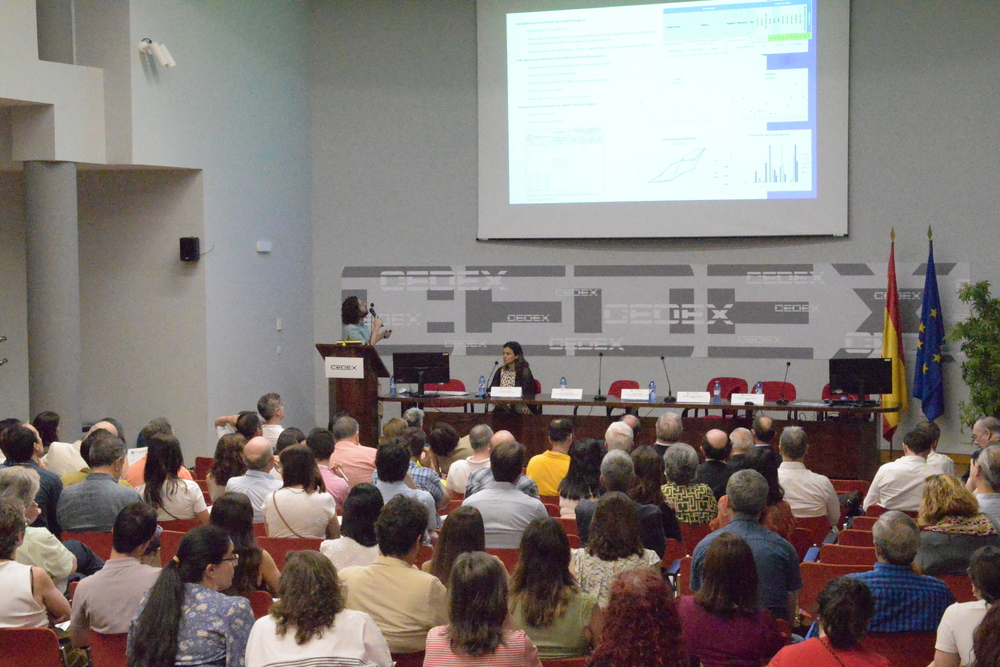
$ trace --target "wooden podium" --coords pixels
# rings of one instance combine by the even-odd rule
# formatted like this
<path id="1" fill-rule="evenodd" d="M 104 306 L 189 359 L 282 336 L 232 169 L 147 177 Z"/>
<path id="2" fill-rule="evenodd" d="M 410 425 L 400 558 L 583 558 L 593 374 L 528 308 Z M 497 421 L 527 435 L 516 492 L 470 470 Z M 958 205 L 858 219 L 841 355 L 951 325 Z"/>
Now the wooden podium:
<path id="1" fill-rule="evenodd" d="M 390 375 L 374 347 L 369 345 L 316 344 L 316 348 L 325 361 L 328 358 L 363 359 L 363 378 L 328 378 L 330 416 L 338 412 L 345 412 L 358 421 L 361 444 L 377 448 L 379 440 L 378 394 L 379 390 L 378 378 Z"/>

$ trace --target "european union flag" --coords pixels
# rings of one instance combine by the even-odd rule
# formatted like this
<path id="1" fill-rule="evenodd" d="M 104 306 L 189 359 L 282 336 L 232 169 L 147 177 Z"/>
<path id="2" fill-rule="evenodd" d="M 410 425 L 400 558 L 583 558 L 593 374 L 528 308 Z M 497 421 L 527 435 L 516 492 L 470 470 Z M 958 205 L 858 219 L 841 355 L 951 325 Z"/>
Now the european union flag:
<path id="1" fill-rule="evenodd" d="M 928 258 L 917 349 L 913 396 L 921 400 L 923 412 L 928 420 L 933 421 L 944 413 L 944 397 L 941 348 L 944 335 L 944 329 L 933 254 L 933 243 L 931 240 Z"/>

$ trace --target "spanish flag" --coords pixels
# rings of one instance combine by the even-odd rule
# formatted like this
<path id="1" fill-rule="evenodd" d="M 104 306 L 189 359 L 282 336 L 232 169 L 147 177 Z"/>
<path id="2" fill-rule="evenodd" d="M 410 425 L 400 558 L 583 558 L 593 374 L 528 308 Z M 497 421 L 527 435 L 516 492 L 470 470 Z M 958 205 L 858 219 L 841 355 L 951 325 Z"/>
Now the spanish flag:
<path id="1" fill-rule="evenodd" d="M 892 359 L 893 392 L 882 396 L 882 406 L 888 408 L 899 408 L 898 412 L 883 413 L 883 437 L 890 442 L 900 421 L 901 413 L 907 409 L 908 397 L 903 351 L 901 323 L 894 257 L 894 243 L 895 233 L 893 228 L 891 235 L 892 240 L 888 267 L 888 286 L 886 290 L 882 350 L 882 357 Z"/>

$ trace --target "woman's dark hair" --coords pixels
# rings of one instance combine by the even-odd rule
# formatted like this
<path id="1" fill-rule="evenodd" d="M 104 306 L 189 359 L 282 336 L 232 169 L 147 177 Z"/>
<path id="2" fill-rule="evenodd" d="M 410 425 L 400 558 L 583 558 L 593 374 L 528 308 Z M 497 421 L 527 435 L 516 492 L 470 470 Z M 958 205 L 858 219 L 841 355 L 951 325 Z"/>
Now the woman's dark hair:
<path id="1" fill-rule="evenodd" d="M 283 430 L 277 439 L 275 451 L 278 455 L 288 447 L 299 444 L 306 440 L 306 435 L 300 429 L 293 427 L 288 427 Z"/>
<path id="2" fill-rule="evenodd" d="M 567 474 L 559 484 L 559 495 L 570 500 L 579 500 L 601 495 L 600 468 L 604 453 L 604 449 L 599 441 L 591 438 L 584 438 L 573 442 L 569 452 L 570 462 Z"/>
<path id="3" fill-rule="evenodd" d="M 439 422 L 434 424 L 431 428 L 427 438 L 427 442 L 434 454 L 441 457 L 446 457 L 454 451 L 458 444 L 459 438 L 458 434 L 455 428 L 446 422 Z"/>
<path id="4" fill-rule="evenodd" d="M 718 616 L 729 617 L 735 613 L 754 614 L 758 611 L 757 599 L 758 581 L 753 554 L 748 544 L 741 536 L 731 532 L 722 532 L 713 540 L 707 552 L 703 568 L 702 585 L 695 595 L 695 601 L 709 612 Z"/>
<path id="5" fill-rule="evenodd" d="M 739 468 L 742 469 L 751 469 L 760 473 L 764 478 L 768 485 L 768 494 L 765 506 L 770 507 L 782 501 L 784 496 L 784 492 L 779 482 L 777 468 L 772 465 L 766 457 L 755 454 L 745 458 Z"/>
<path id="6" fill-rule="evenodd" d="M 586 549 L 587 553 L 606 561 L 612 561 L 644 553 L 637 510 L 633 501 L 624 493 L 610 492 L 603 495 L 597 502 L 590 528 L 590 536 Z"/>
<path id="7" fill-rule="evenodd" d="M 377 545 L 377 538 L 375 528 L 375 523 L 384 505 L 382 496 L 376 487 L 368 483 L 359 483 L 351 489 L 344 504 L 341 526 L 341 534 L 354 540 L 365 547 L 371 547 Z"/>
<path id="8" fill-rule="evenodd" d="M 647 568 L 626 571 L 619 575 L 612 586 L 602 635 L 589 664 L 600 667 L 610 667 L 646 665 L 660 667 L 685 667 L 688 661 L 681 648 L 682 626 L 674 603 L 672 591 L 661 575 Z"/>
<path id="9" fill-rule="evenodd" d="M 289 554 L 279 581 L 279 600 L 270 608 L 270 615 L 276 620 L 276 633 L 283 637 L 290 628 L 294 630 L 296 644 L 302 645 L 314 637 L 321 637 L 325 630 L 333 628 L 336 615 L 345 608 L 345 595 L 336 571 L 330 560 L 316 551 L 297 551 Z"/>
<path id="10" fill-rule="evenodd" d="M 666 480 L 664 472 L 664 462 L 662 457 L 655 448 L 649 445 L 644 445 L 634 449 L 631 454 L 635 474 L 632 487 L 629 491 L 629 496 L 637 503 L 644 505 L 659 505 L 665 502 L 662 487 Z"/>
<path id="11" fill-rule="evenodd" d="M 216 485 L 224 487 L 230 478 L 244 475 L 248 469 L 247 463 L 243 455 L 243 450 L 247 440 L 240 434 L 225 434 L 218 440 L 213 462 L 210 472 Z"/>
<path id="12" fill-rule="evenodd" d="M 523 619 L 527 625 L 538 628 L 547 628 L 566 613 L 572 594 L 578 590 L 575 580 L 569 569 L 571 555 L 568 539 L 560 523 L 554 518 L 534 519 L 525 530 L 522 536 L 518 561 L 511 579 L 511 610 L 521 605 Z"/>
<path id="13" fill-rule="evenodd" d="M 149 437 L 146 441 L 147 453 L 144 474 L 145 481 L 144 500 L 155 507 L 160 508 L 163 502 L 163 496 L 173 493 L 178 485 L 178 473 L 183 464 L 183 458 L 179 441 L 171 434 L 159 433 Z"/>
<path id="14" fill-rule="evenodd" d="M 32 424 L 39 433 L 46 451 L 52 443 L 56 441 L 58 428 L 60 423 L 60 417 L 56 412 L 50 411 L 43 411 L 34 417 Z"/>
<path id="15" fill-rule="evenodd" d="M 231 586 L 222 593 L 247 597 L 258 589 L 262 552 L 256 541 L 253 531 L 253 508 L 250 500 L 245 494 L 236 492 L 227 492 L 217 498 L 211 508 L 211 525 L 219 527 L 227 531 L 233 544 L 234 553 L 238 555 L 239 559 L 234 568 L 234 574 Z"/>
<path id="16" fill-rule="evenodd" d="M 503 641 L 503 626 L 508 614 L 508 599 L 507 573 L 499 559 L 482 551 L 461 554 L 454 562 L 451 573 L 449 614 L 451 622 L 447 629 L 452 651 L 456 654 L 477 657 L 492 654 Z"/>
<path id="17" fill-rule="evenodd" d="M 503 346 L 503 348 L 509 348 L 517 357 L 514 363 L 515 370 L 520 373 L 523 369 L 529 367 L 529 363 L 525 360 L 522 346 L 517 341 L 508 341 Z"/>
<path id="18" fill-rule="evenodd" d="M 981 597 L 988 605 L 996 605 L 1000 599 L 1000 549 L 996 546 L 984 546 L 976 550 L 971 556 L 969 568 L 969 574 L 973 585 L 978 590 Z"/>
<path id="19" fill-rule="evenodd" d="M 833 647 L 839 649 L 850 649 L 859 643 L 875 610 L 873 597 L 868 587 L 864 582 L 854 578 L 843 576 L 829 581 L 820 592 L 817 599 L 820 622 Z"/>
<path id="20" fill-rule="evenodd" d="M 167 562 L 149 593 L 145 606 L 134 622 L 136 636 L 143 640 L 129 645 L 128 667 L 174 667 L 177 657 L 179 628 L 185 596 L 185 583 L 201 583 L 208 565 L 221 563 L 230 547 L 230 539 L 226 531 L 214 526 L 202 526 L 187 532 L 180 542 L 175 559 Z"/>
<path id="21" fill-rule="evenodd" d="M 279 457 L 282 471 L 283 488 L 301 486 L 308 493 L 326 490 L 325 483 L 318 468 L 314 454 L 306 445 L 295 445 L 282 451 Z"/>
<path id="22" fill-rule="evenodd" d="M 341 311 L 342 325 L 358 324 L 364 317 L 360 309 L 360 299 L 356 296 L 351 296 L 343 301 Z"/>
<path id="23" fill-rule="evenodd" d="M 1000 642 L 996 641 L 1000 633 L 1000 606 L 992 604 L 988 608 L 985 616 L 973 633 L 973 652 L 976 658 L 973 667 L 1000 667 Z"/>
<path id="24" fill-rule="evenodd" d="M 445 519 L 431 560 L 430 573 L 438 577 L 444 584 L 448 585 L 454 563 L 460 554 L 467 552 L 485 551 L 485 536 L 484 523 L 480 510 L 471 506 L 460 506 L 450 513 Z"/>

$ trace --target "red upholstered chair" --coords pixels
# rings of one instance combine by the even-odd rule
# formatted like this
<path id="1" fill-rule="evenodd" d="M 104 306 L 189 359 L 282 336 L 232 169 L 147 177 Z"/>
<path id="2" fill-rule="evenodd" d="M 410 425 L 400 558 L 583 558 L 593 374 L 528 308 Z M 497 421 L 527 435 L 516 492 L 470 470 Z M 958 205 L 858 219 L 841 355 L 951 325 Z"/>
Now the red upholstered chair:
<path id="1" fill-rule="evenodd" d="M 571 658 L 555 659 L 541 660 L 542 667 L 586 667 L 589 658 L 585 657 L 580 657 L 576 658 Z"/>
<path id="2" fill-rule="evenodd" d="M 558 503 L 553 504 L 549 502 L 544 502 L 543 504 L 549 516 L 549 517 L 558 519 L 561 515 L 561 511 Z"/>
<path id="3" fill-rule="evenodd" d="M 826 516 L 819 516 L 821 517 L 795 518 L 796 526 L 805 529 L 810 533 L 811 544 L 822 544 L 829 533 L 831 529 L 828 520 Z"/>
<path id="4" fill-rule="evenodd" d="M 127 645 L 127 633 L 115 634 L 103 634 L 90 630 L 88 636 L 90 647 L 91 660 L 93 667 L 127 667 L 126 649 Z"/>
<path id="5" fill-rule="evenodd" d="M 564 530 L 567 535 L 578 535 L 579 532 L 575 517 L 560 517 L 558 519 Z"/>
<path id="6" fill-rule="evenodd" d="M 793 532 L 791 543 L 795 549 L 800 563 L 804 560 L 809 550 L 815 543 L 809 530 L 801 527 L 796 527 L 794 534 Z"/>
<path id="7" fill-rule="evenodd" d="M 874 547 L 864 547 L 846 546 L 838 544 L 824 544 L 820 549 L 819 562 L 830 564 L 853 565 L 865 565 L 873 568 L 877 560 Z"/>
<path id="8" fill-rule="evenodd" d="M 695 593 L 691 588 L 691 573 L 693 557 L 689 555 L 684 557 L 680 561 L 680 569 L 678 579 L 678 595 L 692 595 Z"/>
<path id="9" fill-rule="evenodd" d="M 77 540 L 89 547 L 93 552 L 104 560 L 109 560 L 113 544 L 111 532 L 84 532 L 62 531 L 61 536 L 61 541 Z"/>
<path id="10" fill-rule="evenodd" d="M 181 540 L 186 533 L 178 531 L 168 531 L 166 530 L 161 533 L 160 540 L 160 558 L 163 565 L 167 564 L 176 554 Z"/>
<path id="11" fill-rule="evenodd" d="M 800 608 L 810 615 L 815 617 L 817 609 L 817 597 L 822 588 L 832 579 L 849 574 L 870 571 L 873 567 L 866 565 L 836 565 L 819 562 L 805 562 L 800 564 L 800 571 L 804 587 L 799 592 L 798 604 Z"/>
<path id="12" fill-rule="evenodd" d="M 0 630 L 0 667 L 62 667 L 63 663 L 58 638 L 54 631 L 48 628 L 5 628 Z"/>
<path id="13" fill-rule="evenodd" d="M 274 600 L 269 592 L 259 590 L 252 593 L 249 598 L 255 619 L 261 618 L 267 615 Z M 98 667 L 96 664 L 94 667 Z"/>
<path id="14" fill-rule="evenodd" d="M 489 548 L 485 551 L 500 558 L 509 573 L 513 573 L 519 557 L 519 549 L 499 549 Z"/>
<path id="15" fill-rule="evenodd" d="M 867 547 L 874 548 L 873 535 L 871 531 L 852 530 L 848 529 L 840 532 L 836 543 L 844 546 Z"/>
<path id="16" fill-rule="evenodd" d="M 200 520 L 196 518 L 186 519 L 162 521 L 157 522 L 165 530 L 181 532 L 186 532 L 195 528 L 203 525 Z"/>
<path id="17" fill-rule="evenodd" d="M 632 380 L 614 380 L 609 388 L 607 393 L 609 397 L 613 396 L 620 400 L 623 389 L 639 389 L 641 385 L 637 382 Z M 610 418 L 615 408 L 609 405 L 606 409 L 606 415 Z"/>
<path id="18" fill-rule="evenodd" d="M 862 516 L 858 516 L 853 519 L 851 523 L 851 529 L 869 531 L 873 530 L 874 524 L 878 521 L 878 517 Z"/>
<path id="19" fill-rule="evenodd" d="M 748 385 L 745 379 L 734 377 L 714 377 L 708 381 L 706 389 L 711 395 L 715 381 L 718 380 L 720 384 L 721 394 L 721 399 L 725 401 L 730 401 L 733 393 L 747 393 L 748 389 Z M 713 407 L 710 405 L 705 408 L 694 408 L 693 413 L 694 418 L 699 415 L 699 410 L 705 410 L 708 417 L 713 418 L 719 418 L 719 415 L 708 415 L 707 411 Z M 735 410 L 727 408 L 722 411 L 722 418 L 732 417 L 736 414 Z M 682 417 L 687 417 L 687 410 L 683 410 Z"/>
<path id="20" fill-rule="evenodd" d="M 686 550 L 683 543 L 673 538 L 668 538 L 665 550 L 661 562 L 661 567 L 668 569 L 672 566 L 674 562 L 680 560 L 689 555 Z"/>
<path id="21" fill-rule="evenodd" d="M 464 495 L 458 495 L 450 499 L 448 505 L 442 514 L 447 515 L 456 509 L 461 506 L 464 500 Z"/>
<path id="22" fill-rule="evenodd" d="M 431 560 L 433 556 L 433 548 L 429 545 L 422 545 L 415 564 L 418 568 L 423 566 L 424 563 Z"/>
<path id="23" fill-rule="evenodd" d="M 257 537 L 267 536 L 267 528 L 266 523 L 260 522 L 262 523 L 253 523 L 253 532 L 256 538 Z"/>
<path id="24" fill-rule="evenodd" d="M 893 667 L 924 667 L 934 660 L 936 632 L 916 633 L 905 633 L 866 633 L 861 642 L 861 647 L 885 657 Z"/>
<path id="25" fill-rule="evenodd" d="M 318 551 L 323 540 L 316 538 L 287 538 L 259 537 L 257 540 L 259 546 L 263 549 L 267 550 L 274 560 L 279 570 L 284 568 L 286 558 L 289 553 L 294 551 L 311 550 Z"/>
<path id="26" fill-rule="evenodd" d="M 210 472 L 215 460 L 211 457 L 196 457 L 195 462 L 195 467 L 193 474 L 196 480 L 206 480 L 208 472 Z"/>
<path id="27" fill-rule="evenodd" d="M 468 410 L 468 404 L 460 397 L 442 397 L 423 403 L 423 408 L 456 408 L 461 407 L 466 413 Z M 454 391 L 467 392 L 466 387 L 461 380 L 450 379 L 448 383 L 429 383 L 424 385 L 424 392 L 445 391 Z"/>
<path id="28" fill-rule="evenodd" d="M 825 384 L 821 393 L 821 397 L 824 401 L 829 400 L 850 400 L 855 401 L 859 400 L 858 395 L 833 393 L 830 390 L 830 384 Z M 843 413 L 837 412 L 818 412 L 816 418 L 820 420 L 839 419 L 843 417 Z"/>
<path id="29" fill-rule="evenodd" d="M 863 480 L 844 480 L 830 479 L 831 483 L 838 494 L 844 494 L 856 491 L 865 497 L 870 487 L 870 482 Z"/>
<path id="30" fill-rule="evenodd" d="M 789 401 L 794 401 L 797 395 L 795 387 L 792 383 L 776 381 L 762 381 L 761 383 L 766 402 L 771 403 L 783 398 Z"/>
<path id="31" fill-rule="evenodd" d="M 973 593 L 973 589 L 970 576 L 965 575 L 939 575 L 938 577 L 948 585 L 956 599 L 958 603 L 975 601 L 975 597 Z"/>
<path id="32" fill-rule="evenodd" d="M 395 667 L 422 667 L 424 661 L 425 651 L 404 654 L 392 653 L 391 657 L 395 664 Z"/>
<path id="33" fill-rule="evenodd" d="M 691 524 L 680 522 L 678 523 L 683 539 L 683 543 L 685 548 L 689 554 L 693 554 L 694 549 L 697 544 L 712 531 L 710 524 Z"/>

